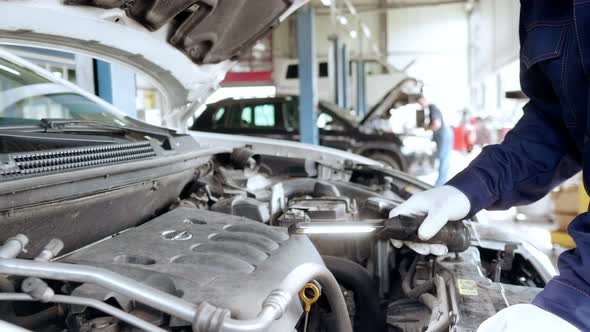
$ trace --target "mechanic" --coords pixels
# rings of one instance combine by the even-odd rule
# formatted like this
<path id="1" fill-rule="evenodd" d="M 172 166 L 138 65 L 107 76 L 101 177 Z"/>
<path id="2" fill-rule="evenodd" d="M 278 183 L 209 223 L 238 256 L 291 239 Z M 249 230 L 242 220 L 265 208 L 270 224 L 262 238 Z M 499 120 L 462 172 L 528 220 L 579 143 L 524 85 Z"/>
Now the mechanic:
<path id="1" fill-rule="evenodd" d="M 436 105 L 429 103 L 427 99 L 421 94 L 417 99 L 417 103 L 425 109 L 429 111 L 429 123 L 427 129 L 433 131 L 433 138 L 437 145 L 437 157 L 439 161 L 438 177 L 435 183 L 435 186 L 442 186 L 448 179 L 448 175 L 450 160 L 453 144 L 454 134 L 450 127 L 445 124 L 442 113 Z"/>
<path id="2" fill-rule="evenodd" d="M 579 172 L 584 165 L 583 180 L 586 188 L 590 188 L 590 117 L 588 113 L 590 58 L 590 1 L 521 0 L 520 36 L 521 46 L 521 83 L 523 91 L 530 99 L 524 108 L 524 114 L 502 144 L 489 146 L 463 171 L 449 181 L 446 185 L 417 194 L 390 212 L 392 216 L 400 214 L 428 215 L 418 231 L 422 240 L 431 239 L 448 220 L 458 220 L 472 216 L 482 209 L 506 209 L 513 206 L 526 204 L 541 198 L 562 182 Z M 587 211 L 575 218 L 568 228 L 568 232 L 576 242 L 577 248 L 564 252 L 559 259 L 560 275 L 551 280 L 531 304 L 515 305 L 501 311 L 481 325 L 479 331 L 590 331 L 590 217 Z M 410 247 L 422 254 L 440 254 L 446 251 L 445 247 L 411 243 Z M 402 243 L 393 243 L 399 247 Z"/>

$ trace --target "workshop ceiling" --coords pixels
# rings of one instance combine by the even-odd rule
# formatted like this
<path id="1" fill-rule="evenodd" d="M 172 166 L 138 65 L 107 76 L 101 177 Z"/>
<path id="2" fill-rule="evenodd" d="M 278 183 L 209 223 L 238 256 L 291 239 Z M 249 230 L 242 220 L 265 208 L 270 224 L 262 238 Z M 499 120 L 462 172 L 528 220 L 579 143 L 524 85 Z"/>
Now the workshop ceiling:
<path id="1" fill-rule="evenodd" d="M 384 10 L 394 8 L 400 8 L 422 6 L 427 6 L 444 4 L 453 3 L 464 3 L 470 0 L 349 0 L 355 7 L 359 12 L 363 12 Z M 315 5 L 321 6 L 321 0 L 313 0 Z M 338 4 L 338 2 L 342 2 L 345 0 L 336 0 Z"/>

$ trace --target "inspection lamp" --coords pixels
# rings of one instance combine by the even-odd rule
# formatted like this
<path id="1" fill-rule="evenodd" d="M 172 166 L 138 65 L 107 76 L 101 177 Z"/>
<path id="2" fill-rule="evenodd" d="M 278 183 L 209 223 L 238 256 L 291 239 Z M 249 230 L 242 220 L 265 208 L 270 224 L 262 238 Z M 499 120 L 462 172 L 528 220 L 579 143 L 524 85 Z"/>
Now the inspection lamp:
<path id="1" fill-rule="evenodd" d="M 436 244 L 443 244 L 447 246 L 450 252 L 463 252 L 469 247 L 471 238 L 469 230 L 463 221 L 450 221 L 432 238 L 427 241 L 421 240 L 418 236 L 418 229 L 426 217 L 415 217 L 399 215 L 385 220 L 369 220 L 358 222 L 303 222 L 292 224 L 288 230 L 289 234 L 294 235 L 312 235 L 316 236 L 342 234 L 356 234 L 360 235 L 373 233 L 376 236 L 382 239 L 387 240 L 391 239 L 421 243 Z"/>

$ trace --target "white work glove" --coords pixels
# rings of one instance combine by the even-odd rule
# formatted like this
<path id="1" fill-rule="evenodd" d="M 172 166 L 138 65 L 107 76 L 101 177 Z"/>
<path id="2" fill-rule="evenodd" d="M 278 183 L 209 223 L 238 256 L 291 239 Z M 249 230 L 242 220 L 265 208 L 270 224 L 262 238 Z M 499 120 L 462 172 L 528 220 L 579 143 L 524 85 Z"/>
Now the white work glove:
<path id="1" fill-rule="evenodd" d="M 520 332 L 524 331 L 547 332 L 552 332 L 556 331 L 563 332 L 579 332 L 580 330 L 565 320 L 535 305 L 529 304 L 517 304 L 504 309 L 488 319 L 478 328 L 477 332 Z"/>
<path id="2" fill-rule="evenodd" d="M 460 220 L 466 217 L 470 210 L 471 206 L 467 197 L 459 190 L 451 186 L 446 185 L 417 193 L 412 196 L 405 202 L 390 211 L 389 217 L 401 215 L 414 216 L 427 216 L 419 229 L 418 235 L 420 239 L 425 241 L 431 238 L 438 233 L 441 228 L 450 220 Z M 397 248 L 401 248 L 405 244 L 413 250 L 422 255 L 445 255 L 448 251 L 447 246 L 439 244 L 427 244 L 408 242 L 404 242 L 397 240 L 392 240 L 392 244 Z"/>

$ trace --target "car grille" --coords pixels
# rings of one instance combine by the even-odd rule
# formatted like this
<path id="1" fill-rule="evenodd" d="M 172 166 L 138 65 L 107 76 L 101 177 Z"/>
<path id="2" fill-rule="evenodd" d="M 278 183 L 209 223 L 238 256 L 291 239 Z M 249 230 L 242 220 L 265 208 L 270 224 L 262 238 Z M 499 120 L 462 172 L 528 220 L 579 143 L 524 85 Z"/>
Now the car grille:
<path id="1" fill-rule="evenodd" d="M 10 162 L 3 167 L 0 166 L 0 178 L 27 175 L 40 174 L 71 169 L 103 165 L 144 159 L 156 156 L 155 150 L 149 142 L 134 143 L 63 149 L 50 151 L 10 154 L 9 157 Z"/>

